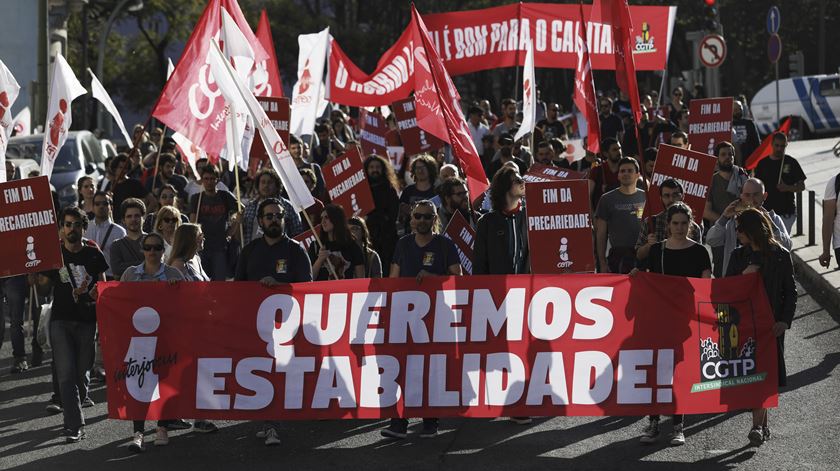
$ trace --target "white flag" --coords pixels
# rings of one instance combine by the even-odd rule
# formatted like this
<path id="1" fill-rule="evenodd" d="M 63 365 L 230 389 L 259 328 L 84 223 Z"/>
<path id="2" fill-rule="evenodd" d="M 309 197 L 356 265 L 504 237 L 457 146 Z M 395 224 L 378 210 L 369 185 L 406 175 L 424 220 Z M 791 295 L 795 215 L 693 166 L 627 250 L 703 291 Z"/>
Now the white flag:
<path id="1" fill-rule="evenodd" d="M 109 95 L 93 72 L 88 67 L 87 71 L 91 77 L 91 90 L 92 96 L 102 104 L 115 120 L 127 143 L 132 143 L 133 139 L 126 129 L 123 121 L 117 109 Z"/>
<path id="2" fill-rule="evenodd" d="M 16 136 L 24 136 L 32 134 L 31 123 L 31 112 L 29 107 L 26 107 L 21 110 L 18 113 L 14 118 L 13 131 Z"/>
<path id="3" fill-rule="evenodd" d="M 57 53 L 55 58 L 47 110 L 47 126 L 42 150 L 41 165 L 41 176 L 51 176 L 55 160 L 61 147 L 65 141 L 72 122 L 71 104 L 74 99 L 86 93 L 85 89 L 79 82 L 69 65 L 61 54 Z"/>
<path id="4" fill-rule="evenodd" d="M 321 107 L 325 90 L 323 83 L 324 72 L 329 42 L 329 27 L 320 32 L 313 34 L 299 35 L 298 79 L 293 88 L 293 95 L 291 105 L 290 132 L 298 136 L 313 134 L 316 120 Z"/>
<path id="5" fill-rule="evenodd" d="M 7 147 L 14 125 L 14 119 L 11 113 L 11 107 L 16 100 L 20 91 L 20 87 L 14 77 L 2 61 L 0 59 L 0 183 L 5 182 L 6 178 L 5 162 L 6 158 L 5 155 Z"/>
<path id="6" fill-rule="evenodd" d="M 248 84 L 248 88 L 253 91 L 253 75 L 255 63 L 255 54 L 253 49 L 237 24 L 224 8 L 222 8 L 222 27 L 220 31 L 220 41 L 224 48 L 224 55 L 230 62 L 242 82 Z M 236 129 L 227 131 L 226 145 L 220 155 L 229 161 L 229 170 L 233 171 L 234 165 L 247 170 L 248 159 L 254 134 L 252 122 L 248 118 L 247 108 L 242 103 L 229 103 L 229 118 L 226 125 L 234 124 Z"/>
<path id="7" fill-rule="evenodd" d="M 219 90 L 229 103 L 243 101 L 246 108 L 254 120 L 260 133 L 273 167 L 279 176 L 292 204 L 301 212 L 315 203 L 314 199 L 300 175 L 294 162 L 286 147 L 262 107 L 248 88 L 239 78 L 229 63 L 224 58 L 218 45 L 215 40 L 211 40 L 212 46 L 208 55 L 211 73 L 215 79 Z"/>
<path id="8" fill-rule="evenodd" d="M 167 81 L 168 81 L 174 71 L 175 67 L 171 60 L 171 58 L 167 58 Z"/>
<path id="9" fill-rule="evenodd" d="M 526 55 L 523 73 L 523 120 L 513 140 L 516 141 L 528 134 L 533 132 L 536 122 L 536 87 L 534 61 L 533 44 L 531 40 L 526 43 Z"/>
<path id="10" fill-rule="evenodd" d="M 197 160 L 208 157 L 205 152 L 194 144 L 185 136 L 177 132 L 172 134 L 172 138 L 180 149 L 183 156 L 186 157 L 187 161 L 191 168 L 194 175 L 200 180 L 200 176 L 197 170 L 196 165 Z"/>

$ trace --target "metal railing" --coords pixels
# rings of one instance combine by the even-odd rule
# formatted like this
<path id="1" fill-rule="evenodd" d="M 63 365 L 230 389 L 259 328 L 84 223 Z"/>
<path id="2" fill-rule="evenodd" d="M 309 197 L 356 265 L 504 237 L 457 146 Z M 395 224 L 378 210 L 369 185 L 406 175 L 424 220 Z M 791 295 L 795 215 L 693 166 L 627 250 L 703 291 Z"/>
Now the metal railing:
<path id="1" fill-rule="evenodd" d="M 812 246 L 816 245 L 816 192 L 812 190 L 808 190 L 807 192 L 796 192 L 796 221 L 795 226 L 794 237 L 803 235 L 803 204 L 803 193 L 807 193 L 808 197 L 808 229 L 807 234 L 808 238 L 808 242 L 807 246 Z"/>

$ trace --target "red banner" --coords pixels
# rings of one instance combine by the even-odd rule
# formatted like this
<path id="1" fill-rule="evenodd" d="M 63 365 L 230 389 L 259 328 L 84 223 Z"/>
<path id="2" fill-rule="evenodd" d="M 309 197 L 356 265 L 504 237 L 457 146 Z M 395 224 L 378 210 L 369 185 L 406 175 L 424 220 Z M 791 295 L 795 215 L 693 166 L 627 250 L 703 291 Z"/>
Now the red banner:
<path id="1" fill-rule="evenodd" d="M 43 176 L 0 183 L 0 193 L 2 197 L 0 208 L 0 233 L 3 241 L 0 256 L 0 277 L 39 272 L 60 268 L 63 264 L 56 218 L 48 177 Z"/>
<path id="2" fill-rule="evenodd" d="M 582 180 L 586 179 L 586 174 L 558 167 L 548 166 L 543 164 L 535 163 L 529 167 L 527 174 L 522 176 L 526 183 L 533 183 L 566 180 Z"/>
<path id="3" fill-rule="evenodd" d="M 420 286 L 414 278 L 345 280 L 296 284 L 267 288 L 255 282 L 160 283 L 100 283 L 97 316 L 108 380 L 107 399 L 110 418 L 151 420 L 173 417 L 244 420 L 334 418 L 553 416 L 639 416 L 649 414 L 704 414 L 778 405 L 776 341 L 770 329 L 774 320 L 758 273 L 719 280 L 696 279 L 641 273 L 632 278 L 622 275 L 548 275 L 427 277 Z"/>
<path id="4" fill-rule="evenodd" d="M 426 152 L 436 151 L 444 146 L 444 142 L 440 140 L 433 135 L 426 132 L 417 126 L 415 103 L 414 96 L 403 100 L 397 101 L 393 103 L 393 109 L 395 116 L 397 127 L 405 152 L 410 155 L 414 155 Z"/>
<path id="5" fill-rule="evenodd" d="M 290 106 L 289 99 L 284 97 L 256 97 L 257 101 L 260 103 L 274 128 L 278 133 L 286 146 L 289 146 L 290 127 L 289 129 L 290 117 Z M 250 159 L 249 166 L 255 169 L 261 166 L 270 160 L 263 144 L 261 134 L 256 131 L 250 152 Z"/>
<path id="6" fill-rule="evenodd" d="M 659 193 L 659 187 L 665 179 L 672 178 L 678 181 L 683 187 L 684 191 L 683 200 L 692 210 L 695 220 L 701 220 L 708 196 L 709 188 L 717 163 L 717 158 L 708 154 L 664 144 L 660 144 L 648 192 L 648 196 L 644 211 L 645 217 L 659 213 L 664 210 Z"/>
<path id="7" fill-rule="evenodd" d="M 450 219 L 448 224 L 444 231 L 444 236 L 452 240 L 457 249 L 462 268 L 465 274 L 472 275 L 472 263 L 474 247 L 474 241 L 476 233 L 475 230 L 461 213 L 456 211 Z"/>
<path id="8" fill-rule="evenodd" d="M 301 243 L 304 249 L 308 251 L 309 247 L 317 241 L 313 229 L 309 229 L 293 237 L 293 239 Z M 320 233 L 321 227 L 322 225 L 318 224 L 314 226 L 314 230 Z"/>
<path id="9" fill-rule="evenodd" d="M 256 86 L 255 95 L 260 96 L 274 96 L 283 97 L 282 81 L 276 56 L 276 53 L 269 20 L 265 9 L 262 9 L 255 36 L 267 54 L 267 59 L 263 60 L 258 68 L 258 73 L 264 73 L 268 75 L 264 80 L 256 82 L 260 85 Z M 288 143 L 288 139 L 283 141 Z"/>
<path id="10" fill-rule="evenodd" d="M 724 98 L 692 99 L 689 105 L 689 143 L 693 150 L 714 155 L 714 149 L 717 144 L 723 141 L 732 142 L 732 132 L 731 128 L 734 102 L 732 97 Z"/>
<path id="11" fill-rule="evenodd" d="M 531 253 L 536 255 L 531 257 L 531 271 L 536 274 L 551 274 L 595 272 L 595 264 L 588 180 L 556 180 L 539 183 L 530 183 L 526 185 L 529 248 Z"/>
<path id="12" fill-rule="evenodd" d="M 352 216 L 364 216 L 374 209 L 373 197 L 365 175 L 363 163 L 361 159 L 349 153 L 345 153 L 344 155 L 323 166 L 323 174 L 326 188 L 332 203 L 343 206 L 348 218 Z"/>
<path id="13" fill-rule="evenodd" d="M 579 6 L 571 4 L 522 3 L 477 10 L 422 15 L 432 40 L 449 74 L 454 76 L 483 70 L 524 65 L 526 43 L 533 40 L 535 48 L 535 66 L 539 68 L 556 68 L 577 69 L 577 33 L 581 23 Z M 410 24 L 397 41 L 381 57 L 374 72 L 365 75 L 334 42 L 330 54 L 330 101 L 351 106 L 381 106 L 409 96 L 413 86 L 414 60 L 413 53 L 419 45 L 412 37 Z M 630 10 L 634 32 L 632 48 L 637 71 L 666 69 L 672 21 L 675 17 L 676 7 L 632 6 Z M 613 31 L 611 25 L 602 23 L 600 12 L 586 4 L 582 9 L 588 19 L 587 40 L 593 69 L 615 70 Z"/>
<path id="14" fill-rule="evenodd" d="M 374 154 L 385 156 L 387 152 L 387 143 L 385 137 L 388 131 L 388 127 L 382 115 L 376 112 L 369 112 L 364 109 L 360 109 L 360 127 L 359 140 L 365 155 Z"/>

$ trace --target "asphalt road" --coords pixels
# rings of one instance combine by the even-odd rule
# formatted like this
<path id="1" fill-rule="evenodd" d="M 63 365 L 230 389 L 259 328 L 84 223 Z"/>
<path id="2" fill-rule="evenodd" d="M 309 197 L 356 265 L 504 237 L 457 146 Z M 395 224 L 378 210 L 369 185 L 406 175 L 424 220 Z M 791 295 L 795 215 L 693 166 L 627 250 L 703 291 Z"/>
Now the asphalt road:
<path id="1" fill-rule="evenodd" d="M 257 423 L 216 422 L 221 429 L 218 434 L 204 435 L 189 431 L 171 432 L 168 447 L 154 447 L 151 422 L 147 422 L 147 452 L 134 456 L 126 447 L 132 427 L 128 422 L 107 419 L 103 387 L 91 393 L 98 405 L 86 410 L 88 439 L 70 446 L 59 436 L 62 416 L 46 416 L 44 407 L 50 393 L 48 364 L 19 375 L 10 375 L 11 355 L 7 337 L 0 354 L 0 470 L 73 470 L 118 469 L 123 470 L 214 469 L 442 469 L 462 471 L 466 469 L 670 469 L 798 469 L 836 470 L 840 461 L 840 375 L 840 327 L 837 314 L 828 312 L 801 289 L 796 318 L 786 340 L 789 383 L 780 398 L 780 409 L 771 411 L 772 440 L 759 448 L 749 448 L 746 436 L 751 422 L 749 412 L 686 417 L 686 446 L 670 447 L 663 442 L 650 446 L 639 445 L 638 438 L 646 421 L 633 417 L 568 417 L 536 419 L 532 425 L 516 425 L 506 420 L 442 419 L 440 436 L 432 439 L 409 438 L 398 443 L 382 440 L 378 431 L 387 421 L 313 421 L 284 423 L 281 431 L 282 445 L 270 449 L 254 436 Z M 670 421 L 664 420 L 663 429 L 670 432 Z"/>

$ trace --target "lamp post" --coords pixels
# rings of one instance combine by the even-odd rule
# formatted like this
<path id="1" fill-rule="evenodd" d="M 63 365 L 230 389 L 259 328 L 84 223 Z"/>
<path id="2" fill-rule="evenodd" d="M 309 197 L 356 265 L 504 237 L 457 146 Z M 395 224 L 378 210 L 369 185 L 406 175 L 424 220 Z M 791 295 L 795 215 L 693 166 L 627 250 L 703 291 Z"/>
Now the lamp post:
<path id="1" fill-rule="evenodd" d="M 142 0 L 121 0 L 111 13 L 99 38 L 98 53 L 96 71 L 97 78 L 104 82 L 103 72 L 106 41 L 113 23 L 126 5 L 128 5 L 127 11 L 134 12 L 141 10 L 144 6 Z M 97 127 L 103 129 L 105 125 L 105 121 L 103 117 L 103 107 L 98 103 L 97 110 Z M 111 120 L 108 120 L 107 130 L 106 135 L 110 136 L 111 132 Z"/>

